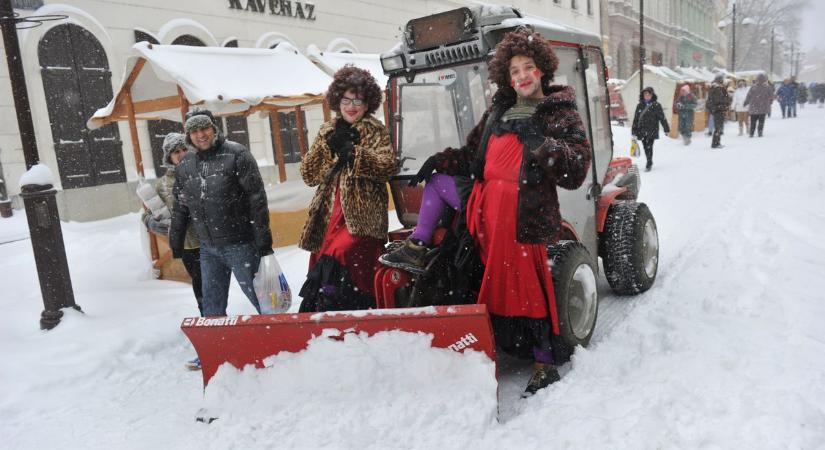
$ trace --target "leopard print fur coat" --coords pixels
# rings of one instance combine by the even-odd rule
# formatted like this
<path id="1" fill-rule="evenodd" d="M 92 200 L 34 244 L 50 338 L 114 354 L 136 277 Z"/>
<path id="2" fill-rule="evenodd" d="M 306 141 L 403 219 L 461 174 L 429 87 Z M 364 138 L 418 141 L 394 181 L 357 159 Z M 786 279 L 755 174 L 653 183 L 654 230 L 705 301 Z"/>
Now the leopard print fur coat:
<path id="1" fill-rule="evenodd" d="M 354 236 L 371 237 L 386 240 L 388 229 L 388 196 L 386 184 L 390 177 L 397 172 L 397 160 L 391 145 L 388 129 L 375 118 L 368 116 L 353 124 L 360 137 L 360 142 L 355 145 L 354 165 L 335 170 L 337 158 L 333 156 L 327 143 L 328 136 L 334 131 L 336 120 L 344 120 L 336 117 L 322 125 L 311 147 L 302 160 L 300 171 L 304 181 L 309 186 L 318 187 L 311 202 L 307 219 L 298 244 L 300 248 L 312 252 L 319 252 L 330 219 L 335 200 L 336 186 L 340 188 L 340 199 L 348 231 Z"/>

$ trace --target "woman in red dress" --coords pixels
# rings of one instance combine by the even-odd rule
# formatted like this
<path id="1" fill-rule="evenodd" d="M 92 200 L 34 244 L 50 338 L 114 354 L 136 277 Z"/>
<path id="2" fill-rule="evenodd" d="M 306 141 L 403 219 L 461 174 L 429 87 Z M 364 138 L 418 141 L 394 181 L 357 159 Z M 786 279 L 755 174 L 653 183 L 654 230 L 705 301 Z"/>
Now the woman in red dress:
<path id="1" fill-rule="evenodd" d="M 505 350 L 521 354 L 531 351 L 535 362 L 533 375 L 523 395 L 529 396 L 559 379 L 551 344 L 552 336 L 559 333 L 555 299 L 546 246 L 557 237 L 561 223 L 556 186 L 576 190 L 589 174 L 591 151 L 577 108 L 572 87 L 549 85 L 559 62 L 548 42 L 537 33 L 517 31 L 508 34 L 496 48 L 496 53 L 490 64 L 490 79 L 500 87 L 494 96 L 492 106 L 467 138 L 467 145 L 459 149 L 448 149 L 430 158 L 416 176 L 416 180 L 429 178 L 433 170 L 455 176 L 473 176 L 474 182 L 466 207 L 467 226 L 475 241 L 485 267 L 478 302 L 486 304 L 491 317 L 497 344 Z"/>
<path id="2" fill-rule="evenodd" d="M 303 300 L 300 308 L 301 312 L 365 309 L 374 308 L 373 280 L 378 258 L 383 251 L 388 229 L 388 196 L 385 183 L 397 170 L 397 162 L 390 144 L 389 132 L 384 125 L 371 116 L 381 103 L 381 91 L 374 79 L 367 71 L 346 65 L 336 73 L 327 94 L 328 105 L 338 116 L 322 125 L 310 149 L 302 160 L 300 170 L 306 185 L 318 187 L 310 206 L 308 218 L 299 241 L 299 247 L 312 252 L 307 279 L 299 293 Z"/>

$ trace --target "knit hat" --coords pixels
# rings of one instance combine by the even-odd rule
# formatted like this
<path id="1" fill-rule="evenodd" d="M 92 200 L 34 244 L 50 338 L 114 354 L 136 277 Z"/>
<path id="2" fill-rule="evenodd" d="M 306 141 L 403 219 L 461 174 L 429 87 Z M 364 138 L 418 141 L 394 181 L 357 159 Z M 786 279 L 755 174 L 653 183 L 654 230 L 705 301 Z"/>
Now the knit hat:
<path id="1" fill-rule="evenodd" d="M 212 126 L 217 133 L 217 128 L 216 128 L 213 114 L 208 109 L 197 107 L 188 112 L 186 115 L 186 122 L 184 126 L 186 135 L 189 135 L 191 132 Z"/>
<path id="2" fill-rule="evenodd" d="M 724 83 L 724 75 L 720 73 L 716 75 L 713 81 L 717 83 L 722 84 Z"/>
<path id="3" fill-rule="evenodd" d="M 162 144 L 163 156 L 162 160 L 165 167 L 170 168 L 174 166 L 171 160 L 171 153 L 178 148 L 186 145 L 186 137 L 184 134 L 172 132 L 166 135 Z"/>

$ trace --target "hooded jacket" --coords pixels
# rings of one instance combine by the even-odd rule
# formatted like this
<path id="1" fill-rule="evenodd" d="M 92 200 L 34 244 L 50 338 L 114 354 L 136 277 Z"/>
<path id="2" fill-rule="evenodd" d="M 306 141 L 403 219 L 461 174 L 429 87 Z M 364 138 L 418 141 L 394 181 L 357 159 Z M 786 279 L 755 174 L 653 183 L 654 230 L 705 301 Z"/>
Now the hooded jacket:
<path id="1" fill-rule="evenodd" d="M 352 166 L 340 166 L 329 147 L 328 138 L 335 130 L 336 122 L 343 118 L 335 118 L 322 125 L 311 147 L 301 162 L 300 171 L 304 181 L 310 187 L 318 186 L 310 205 L 307 220 L 302 230 L 298 245 L 302 249 L 312 252 L 319 252 L 332 213 L 337 186 L 340 190 L 340 201 L 347 228 L 351 235 L 386 240 L 388 229 L 388 197 L 386 183 L 397 171 L 397 161 L 390 143 L 389 131 L 380 121 L 368 115 L 352 125 L 360 139 L 354 146 L 354 160 Z"/>
<path id="2" fill-rule="evenodd" d="M 256 161 L 252 155 L 243 145 L 227 140 L 218 132 L 211 148 L 207 150 L 199 150 L 193 146 L 188 135 L 186 141 L 191 149 L 175 168 L 175 181 L 173 191 L 176 202 L 170 232 L 170 246 L 175 256 L 179 256 L 183 248 L 187 225 L 192 224 L 201 243 L 213 247 L 252 242 L 262 254 L 271 253 L 272 239 L 269 224 L 268 205 L 263 183 Z"/>
<path id="3" fill-rule="evenodd" d="M 553 85 L 545 89 L 546 97 L 538 106 L 530 121 L 535 128 L 538 139 L 521 140 L 524 147 L 519 180 L 516 232 L 518 243 L 548 243 L 556 239 L 561 228 L 561 218 L 556 187 L 560 186 L 566 189 L 577 189 L 587 178 L 592 157 L 592 151 L 576 106 L 575 93 L 573 87 Z M 494 97 L 492 105 L 468 136 L 466 145 L 458 149 L 449 148 L 435 155 L 437 165 L 435 170 L 449 175 L 474 176 L 477 182 L 482 181 L 486 159 L 487 143 L 496 126 L 500 126 L 502 114 L 516 103 L 514 96 L 502 95 L 507 91 L 499 90 Z"/>
<path id="4" fill-rule="evenodd" d="M 659 139 L 659 124 L 661 124 L 666 134 L 670 132 L 670 128 L 665 117 L 661 104 L 657 101 L 658 97 L 653 90 L 649 88 L 645 88 L 640 95 L 640 100 L 635 110 L 633 122 L 631 130 L 632 134 L 642 139 Z M 645 101 L 643 96 L 645 91 L 649 91 L 652 95 L 649 104 Z"/>

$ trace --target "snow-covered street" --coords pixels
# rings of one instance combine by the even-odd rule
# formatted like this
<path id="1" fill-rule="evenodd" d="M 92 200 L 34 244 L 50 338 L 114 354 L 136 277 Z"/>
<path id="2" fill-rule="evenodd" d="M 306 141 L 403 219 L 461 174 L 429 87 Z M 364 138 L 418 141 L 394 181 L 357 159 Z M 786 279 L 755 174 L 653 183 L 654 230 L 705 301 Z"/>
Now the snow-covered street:
<path id="1" fill-rule="evenodd" d="M 0 219 L 0 387 L 0 434 L 3 448 L 129 449 L 228 448 L 686 448 L 809 449 L 825 447 L 825 340 L 821 333 L 825 316 L 825 208 L 825 109 L 807 107 L 798 111 L 798 118 L 782 120 L 776 104 L 762 139 L 736 135 L 735 123 L 728 122 L 720 151 L 710 149 L 710 138 L 698 134 L 690 147 L 666 137 L 656 142 L 653 172 L 643 173 L 640 200 L 648 204 L 657 221 L 660 245 L 659 275 L 652 289 L 636 297 L 615 297 L 603 277 L 599 281 L 601 304 L 594 337 L 589 348 L 577 350 L 572 362 L 562 368 L 562 380 L 525 401 L 518 398 L 530 373 L 527 365 L 507 360 L 500 368 L 498 417 L 493 366 L 480 355 L 430 348 L 426 336 L 393 332 L 367 339 L 351 336 L 345 342 L 315 341 L 305 353 L 273 357 L 269 370 L 240 372 L 223 366 L 204 400 L 201 373 L 187 371 L 183 364 L 195 354 L 179 327 L 183 317 L 198 315 L 189 285 L 152 279 L 137 214 L 91 223 L 62 224 L 76 301 L 85 312 L 67 311 L 60 325 L 49 333 L 38 330 L 42 301 L 24 214 L 18 210 L 12 219 Z M 308 254 L 290 246 L 275 250 L 294 292 L 303 284 Z M 254 311 L 233 280 L 229 314 L 248 314 Z M 629 128 L 614 127 L 615 156 L 628 156 Z M 204 406 L 221 411 L 220 419 L 209 425 L 194 422 L 196 411 Z"/>

